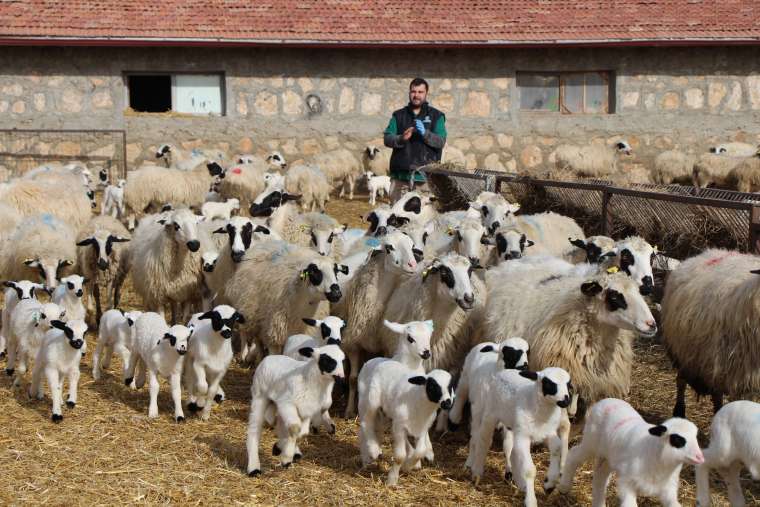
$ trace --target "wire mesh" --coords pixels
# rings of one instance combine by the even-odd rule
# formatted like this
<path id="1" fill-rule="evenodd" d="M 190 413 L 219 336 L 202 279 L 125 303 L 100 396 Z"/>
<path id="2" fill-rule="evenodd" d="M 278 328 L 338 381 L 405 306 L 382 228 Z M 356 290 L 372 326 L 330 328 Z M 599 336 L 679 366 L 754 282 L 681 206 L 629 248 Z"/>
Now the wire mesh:
<path id="1" fill-rule="evenodd" d="M 125 130 L 59 130 L 37 129 L 8 129 L 0 131 L 0 172 L 6 173 L 6 177 L 19 176 L 36 167 L 54 162 L 66 163 L 73 162 L 82 162 L 92 170 L 106 169 L 111 177 L 126 177 L 125 145 L 126 139 Z"/>

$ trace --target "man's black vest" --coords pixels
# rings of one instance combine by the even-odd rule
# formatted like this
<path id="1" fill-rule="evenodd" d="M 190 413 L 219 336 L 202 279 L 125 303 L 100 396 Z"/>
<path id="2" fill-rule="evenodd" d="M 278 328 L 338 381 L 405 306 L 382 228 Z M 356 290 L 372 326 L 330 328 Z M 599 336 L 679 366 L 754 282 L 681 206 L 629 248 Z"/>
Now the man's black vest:
<path id="1" fill-rule="evenodd" d="M 408 171 L 441 160 L 442 150 L 431 147 L 424 143 L 422 136 L 415 129 L 411 137 L 402 148 L 395 148 L 392 153 L 390 164 L 391 171 Z M 407 128 L 416 126 L 414 120 L 419 119 L 423 121 L 426 130 L 433 131 L 443 113 L 424 102 L 418 115 L 414 115 L 410 105 L 398 110 L 393 113 L 396 123 L 398 135 L 402 135 Z"/>

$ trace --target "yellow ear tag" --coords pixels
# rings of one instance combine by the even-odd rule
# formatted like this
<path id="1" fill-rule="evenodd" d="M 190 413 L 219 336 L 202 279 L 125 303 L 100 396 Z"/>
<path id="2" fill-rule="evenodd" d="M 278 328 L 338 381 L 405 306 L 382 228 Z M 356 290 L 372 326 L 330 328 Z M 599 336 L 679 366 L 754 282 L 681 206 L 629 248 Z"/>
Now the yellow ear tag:
<path id="1" fill-rule="evenodd" d="M 300 228 L 303 233 L 304 231 L 304 233 L 309 231 L 309 227 L 305 225 L 301 225 Z"/>
<path id="2" fill-rule="evenodd" d="M 422 277 L 425 278 L 429 273 L 429 268 L 425 268 L 421 273 Z"/>
<path id="3" fill-rule="evenodd" d="M 300 274 L 300 278 L 305 281 L 308 275 L 305 271 L 303 271 Z"/>
<path id="4" fill-rule="evenodd" d="M 447 234 L 451 236 L 454 234 L 455 231 L 450 225 L 447 230 Z"/>
<path id="5" fill-rule="evenodd" d="M 619 268 L 616 266 L 611 266 L 605 271 L 610 274 L 614 274 L 619 272 Z"/>

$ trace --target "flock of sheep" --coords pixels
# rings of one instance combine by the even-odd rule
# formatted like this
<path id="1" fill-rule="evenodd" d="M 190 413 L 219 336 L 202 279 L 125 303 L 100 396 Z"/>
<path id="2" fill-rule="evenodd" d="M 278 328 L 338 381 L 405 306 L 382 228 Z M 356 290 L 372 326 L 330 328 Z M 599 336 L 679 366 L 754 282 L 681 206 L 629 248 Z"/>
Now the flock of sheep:
<path id="1" fill-rule="evenodd" d="M 680 263 L 669 275 L 662 302 L 660 330 L 651 311 L 656 249 L 642 238 L 588 237 L 573 219 L 551 212 L 524 215 L 501 195 L 484 191 L 465 210 L 439 213 L 433 197 L 412 191 L 393 203 L 376 206 L 364 217 L 368 229 L 350 229 L 322 211 L 333 190 L 352 197 L 356 181 L 365 174 L 370 190 L 386 190 L 387 152 L 368 146 L 360 158 L 346 149 L 325 153 L 288 168 L 280 152 L 264 158 L 245 154 L 229 165 L 222 154 L 161 145 L 155 156 L 168 164 L 143 166 L 113 184 L 102 170 L 96 181 L 84 166 L 49 164 L 0 186 L 0 277 L 6 286 L 0 349 L 7 352 L 6 373 L 21 387 L 29 364 L 33 362 L 29 396 L 42 399 L 44 378 L 51 392 L 53 422 L 63 420 L 63 377 L 70 383 L 66 405 L 74 408 L 88 322 L 99 329 L 92 373 L 97 382 L 115 352 L 123 359 L 123 382 L 135 390 L 149 382 L 149 417 L 158 417 L 159 377 L 168 378 L 177 422 L 185 420 L 185 409 L 205 419 L 225 396 L 221 383 L 236 353 L 244 364 L 254 364 L 247 443 L 249 476 L 260 475 L 259 444 L 264 425 L 272 427 L 278 439 L 272 451 L 286 467 L 302 456 L 297 442 L 314 428 L 336 429 L 330 415 L 334 383 L 348 383 L 346 417 L 359 417 L 359 453 L 365 466 L 380 457 L 383 427 L 391 425 L 393 457 L 388 483 L 434 459 L 429 432 L 470 426 L 467 466 L 479 482 L 495 429 L 501 428 L 506 478 L 513 477 L 529 505 L 536 505 L 531 444 L 544 442 L 552 456 L 543 489 L 569 493 L 577 466 L 594 458 L 593 505 L 603 505 L 610 474 L 615 473 L 622 505 L 635 505 L 636 496 L 656 496 L 666 505 L 678 505 L 678 478 L 683 464 L 697 466 L 699 505 L 710 505 L 708 470 L 717 469 L 726 480 L 732 505 L 744 504 L 738 477 L 743 466 L 760 480 L 760 405 L 746 400 L 721 405 L 724 394 L 736 399 L 760 390 L 760 332 L 754 324 L 760 269 L 756 256 L 713 249 Z M 659 333 L 678 372 L 678 394 L 673 417 L 659 425 L 647 422 L 623 399 L 630 391 L 634 340 Z M 696 427 L 685 418 L 685 386 L 712 397 L 716 413 L 708 449 L 699 449 Z M 122 284 L 129 273 L 145 311 L 118 310 Z M 586 417 L 581 444 L 569 450 L 570 420 Z M 101 214 L 92 215 L 94 191 L 103 190 Z M 557 154 L 557 162 L 584 156 L 578 149 Z"/>

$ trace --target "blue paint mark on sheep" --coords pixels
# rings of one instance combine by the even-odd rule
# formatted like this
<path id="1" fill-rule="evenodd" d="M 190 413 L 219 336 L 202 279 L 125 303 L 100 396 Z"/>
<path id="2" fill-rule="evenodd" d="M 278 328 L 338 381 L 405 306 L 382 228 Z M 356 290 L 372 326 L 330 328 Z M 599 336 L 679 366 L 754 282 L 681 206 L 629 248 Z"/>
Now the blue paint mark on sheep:
<path id="1" fill-rule="evenodd" d="M 379 240 L 375 238 L 368 238 L 365 242 L 366 245 L 375 248 L 375 247 L 379 247 L 381 244 Z"/>
<path id="2" fill-rule="evenodd" d="M 41 219 L 44 224 L 52 228 L 52 229 L 56 229 L 57 224 L 54 216 L 48 213 L 45 213 L 41 215 Z"/>

